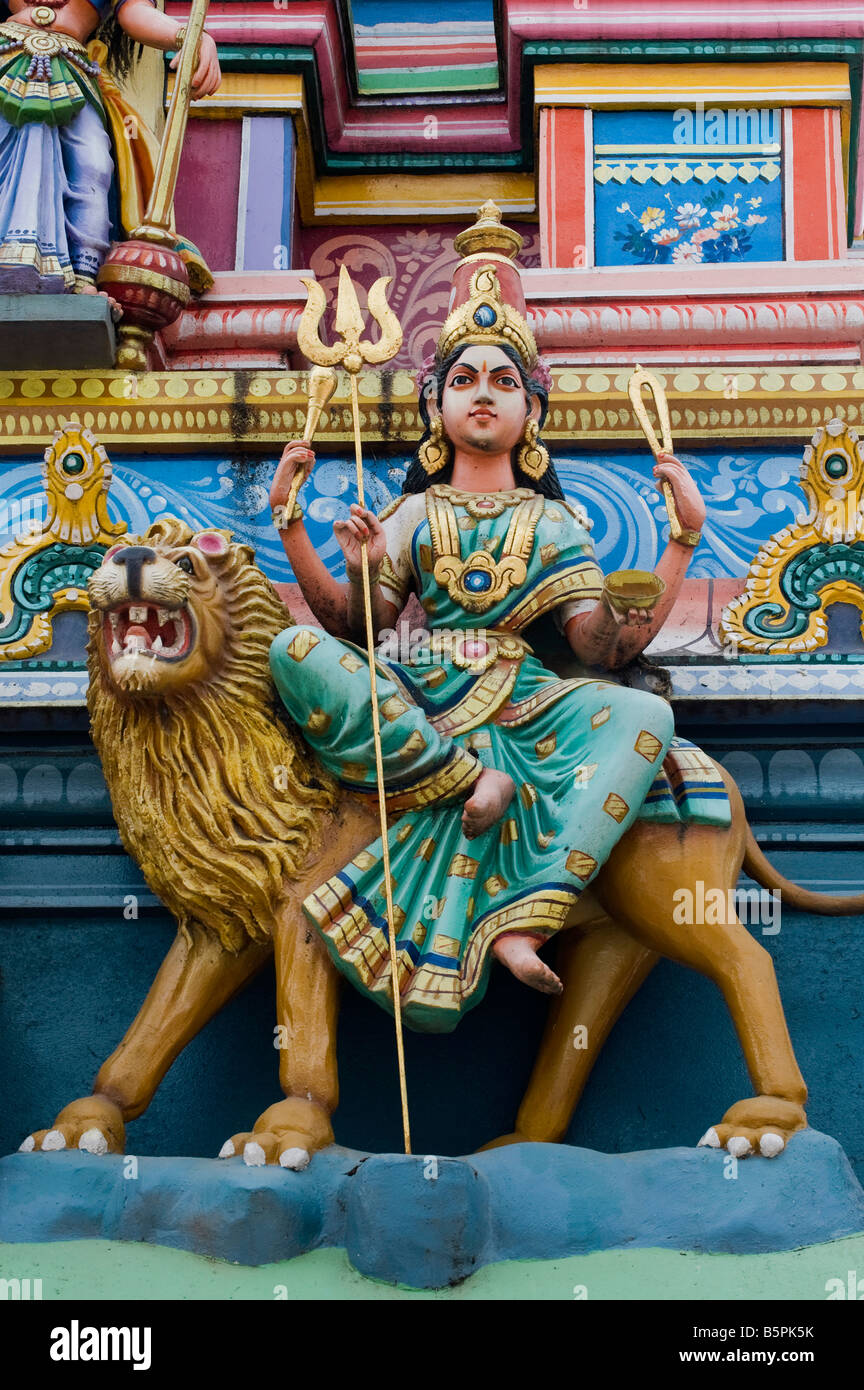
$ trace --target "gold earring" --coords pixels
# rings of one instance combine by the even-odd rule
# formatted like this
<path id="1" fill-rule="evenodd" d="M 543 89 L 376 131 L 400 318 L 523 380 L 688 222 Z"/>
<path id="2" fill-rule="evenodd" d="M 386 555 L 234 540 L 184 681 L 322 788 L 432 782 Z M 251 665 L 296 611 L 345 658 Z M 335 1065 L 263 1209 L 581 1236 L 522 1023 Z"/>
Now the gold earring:
<path id="1" fill-rule="evenodd" d="M 548 451 L 539 439 L 539 426 L 535 420 L 529 418 L 526 422 L 523 435 L 523 442 L 520 447 L 517 456 L 517 465 L 527 476 L 534 480 L 540 479 L 549 467 L 550 459 Z"/>
<path id="2" fill-rule="evenodd" d="M 427 475 L 432 475 L 439 472 L 449 465 L 451 458 L 451 452 L 449 444 L 443 437 L 443 426 L 440 416 L 436 416 L 431 425 L 429 437 L 419 446 L 418 455 L 421 466 Z"/>

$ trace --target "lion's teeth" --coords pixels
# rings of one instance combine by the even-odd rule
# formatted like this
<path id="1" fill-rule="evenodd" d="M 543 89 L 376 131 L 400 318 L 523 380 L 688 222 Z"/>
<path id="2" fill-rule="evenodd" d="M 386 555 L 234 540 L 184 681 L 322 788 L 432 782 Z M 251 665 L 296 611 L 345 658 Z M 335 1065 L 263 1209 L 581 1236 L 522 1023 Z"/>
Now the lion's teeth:
<path id="1" fill-rule="evenodd" d="M 161 651 L 163 647 L 163 642 L 161 636 L 157 635 L 151 645 L 151 651 Z"/>
<path id="2" fill-rule="evenodd" d="M 129 611 L 129 618 L 132 623 L 146 623 L 148 610 L 146 606 L 130 606 Z"/>
<path id="3" fill-rule="evenodd" d="M 112 632 L 115 633 L 118 631 L 120 616 L 118 612 L 114 611 L 110 611 L 108 615 L 111 626 Z"/>
<path id="4" fill-rule="evenodd" d="M 176 610 L 172 610 L 164 607 L 160 607 L 157 609 L 158 621 L 159 625 L 162 626 L 176 617 Z"/>
<path id="5" fill-rule="evenodd" d="M 117 656 L 121 654 L 122 649 L 119 641 L 115 638 L 112 642 L 111 651 L 112 656 Z"/>

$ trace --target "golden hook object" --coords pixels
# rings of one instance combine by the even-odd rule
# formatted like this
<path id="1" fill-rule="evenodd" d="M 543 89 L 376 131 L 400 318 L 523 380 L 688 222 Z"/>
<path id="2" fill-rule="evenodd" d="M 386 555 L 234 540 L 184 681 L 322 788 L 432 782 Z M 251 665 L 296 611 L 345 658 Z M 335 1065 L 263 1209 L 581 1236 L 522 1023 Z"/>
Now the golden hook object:
<path id="1" fill-rule="evenodd" d="M 315 366 L 309 371 L 307 387 L 308 395 L 306 420 L 302 440 L 307 445 L 311 443 L 323 412 L 336 389 L 338 380 L 336 371 L 332 367 Z M 305 469 L 299 467 L 291 482 L 284 506 L 284 513 L 287 518 L 291 516 L 297 503 L 299 492 L 306 480 L 307 474 Z"/>
<path id="2" fill-rule="evenodd" d="M 335 321 L 336 332 L 341 340 L 329 347 L 321 342 L 318 329 L 326 307 L 326 296 L 319 282 L 304 279 L 308 297 L 298 328 L 297 341 L 301 352 L 320 368 L 332 369 L 340 363 L 350 375 L 358 502 L 364 508 L 365 502 L 357 377 L 364 364 L 380 364 L 390 359 L 401 347 L 403 336 L 401 325 L 387 302 L 386 291 L 392 277 L 379 277 L 368 292 L 368 311 L 381 329 L 377 342 L 362 337 L 365 325 L 353 280 L 343 262 L 340 272 Z M 366 540 L 361 545 L 362 577 L 378 799 L 387 919 L 387 928 L 405 1152 L 411 1154 L 411 1144 L 395 924 L 376 673 L 371 588 Z M 313 407 L 311 394 L 307 431 Z M 315 374 L 310 372 L 310 393 Z M 323 384 L 326 371 L 318 379 Z"/>
<path id="3" fill-rule="evenodd" d="M 664 389 L 657 377 L 637 364 L 628 382 L 628 391 L 633 409 L 655 459 L 661 452 L 672 453 L 673 447 L 668 404 Z M 683 530 L 675 505 L 672 489 L 668 481 L 663 479 L 660 484 L 669 520 L 671 537 L 677 540 L 682 536 Z M 661 436 L 659 442 L 642 393 L 643 387 L 647 387 L 654 404 Z"/>

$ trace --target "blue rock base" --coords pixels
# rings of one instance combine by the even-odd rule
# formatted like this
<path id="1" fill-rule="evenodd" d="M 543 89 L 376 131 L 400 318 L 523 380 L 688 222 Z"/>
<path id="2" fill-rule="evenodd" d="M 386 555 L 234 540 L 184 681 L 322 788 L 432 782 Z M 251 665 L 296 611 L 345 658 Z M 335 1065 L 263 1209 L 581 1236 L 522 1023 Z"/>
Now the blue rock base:
<path id="1" fill-rule="evenodd" d="M 800 1248 L 864 1231 L 864 1194 L 839 1144 L 822 1133 L 807 1131 L 794 1136 L 780 1158 L 735 1161 L 720 1151 L 680 1148 L 611 1155 L 563 1145 L 521 1144 L 460 1158 L 367 1154 L 335 1147 L 316 1156 L 306 1172 L 247 1167 L 241 1159 L 99 1157 L 79 1152 L 16 1154 L 0 1159 L 0 1241 L 31 1242 L 102 1239 L 159 1244 L 250 1266 L 279 1262 L 322 1247 L 344 1247 L 354 1268 L 373 1279 L 420 1288 L 438 1288 L 457 1283 L 486 1264 L 515 1259 L 550 1259 L 633 1246 L 704 1252 L 760 1253 Z"/>

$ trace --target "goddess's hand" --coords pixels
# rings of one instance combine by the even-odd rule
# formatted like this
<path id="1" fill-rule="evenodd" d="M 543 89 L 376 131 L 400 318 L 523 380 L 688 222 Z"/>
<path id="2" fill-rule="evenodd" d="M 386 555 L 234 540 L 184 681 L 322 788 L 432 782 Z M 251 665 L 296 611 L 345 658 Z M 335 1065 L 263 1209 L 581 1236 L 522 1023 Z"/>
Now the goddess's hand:
<path id="1" fill-rule="evenodd" d="M 345 557 L 347 576 L 350 582 L 358 582 L 362 573 L 362 546 L 365 539 L 371 580 L 377 578 L 386 552 L 386 539 L 383 527 L 375 514 L 355 503 L 351 505 L 349 518 L 334 523 L 334 534 Z"/>
<path id="2" fill-rule="evenodd" d="M 272 481 L 270 491 L 270 504 L 273 509 L 286 503 L 291 484 L 297 472 L 303 472 L 308 476 L 315 464 L 315 453 L 305 442 L 295 440 L 286 444 Z"/>
<path id="3" fill-rule="evenodd" d="M 612 618 L 620 634 L 623 630 L 628 629 L 638 631 L 646 627 L 651 619 L 651 610 L 639 609 L 632 607 L 624 612 L 617 609 L 605 599 L 601 601 L 606 611 Z"/>
<path id="4" fill-rule="evenodd" d="M 653 474 L 659 486 L 663 480 L 668 481 L 672 489 L 676 510 L 683 529 L 698 532 L 702 530 L 706 515 L 706 508 L 696 485 L 685 466 L 672 453 L 659 453 Z"/>
<path id="5" fill-rule="evenodd" d="M 205 32 L 201 39 L 198 65 L 192 79 L 193 94 L 197 99 L 215 93 L 221 82 L 221 72 L 216 43 L 210 34 Z M 178 52 L 169 64 L 173 71 L 178 68 L 182 54 Z"/>

